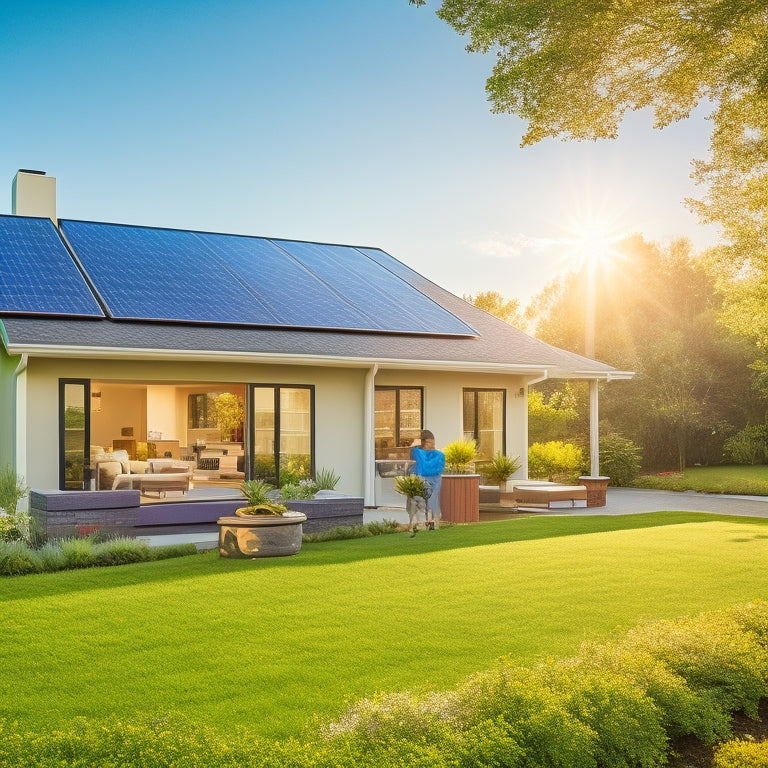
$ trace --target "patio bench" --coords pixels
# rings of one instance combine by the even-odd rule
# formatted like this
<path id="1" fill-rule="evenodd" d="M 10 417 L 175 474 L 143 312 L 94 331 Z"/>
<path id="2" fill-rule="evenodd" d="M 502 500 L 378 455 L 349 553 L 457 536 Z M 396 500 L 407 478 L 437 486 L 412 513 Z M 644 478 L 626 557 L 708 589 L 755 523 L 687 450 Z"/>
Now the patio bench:
<path id="1" fill-rule="evenodd" d="M 542 486 L 513 486 L 513 497 L 517 506 L 531 507 L 551 509 L 552 502 L 563 501 L 570 501 L 573 508 L 577 500 L 587 502 L 587 488 L 583 485 L 566 486 L 562 485 L 544 485 Z"/>

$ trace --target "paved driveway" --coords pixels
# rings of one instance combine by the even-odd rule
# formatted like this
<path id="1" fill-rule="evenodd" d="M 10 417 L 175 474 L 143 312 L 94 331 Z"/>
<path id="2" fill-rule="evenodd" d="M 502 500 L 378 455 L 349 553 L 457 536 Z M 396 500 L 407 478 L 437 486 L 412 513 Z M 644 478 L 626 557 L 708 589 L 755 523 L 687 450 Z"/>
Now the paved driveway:
<path id="1" fill-rule="evenodd" d="M 566 506 L 544 512 L 544 514 L 573 515 L 617 515 L 669 510 L 680 511 L 696 511 L 741 516 L 768 517 L 768 497 L 744 496 L 736 496 L 690 492 L 678 492 L 625 488 L 609 488 L 607 494 L 607 506 L 600 508 L 571 507 Z"/>

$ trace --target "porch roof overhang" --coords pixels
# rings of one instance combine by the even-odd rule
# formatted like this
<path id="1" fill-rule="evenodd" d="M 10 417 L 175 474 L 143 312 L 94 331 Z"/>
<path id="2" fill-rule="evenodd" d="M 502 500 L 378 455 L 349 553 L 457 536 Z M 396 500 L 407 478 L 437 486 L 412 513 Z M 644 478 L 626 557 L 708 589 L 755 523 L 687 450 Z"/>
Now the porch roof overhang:
<path id="1" fill-rule="evenodd" d="M 368 368 L 375 366 L 379 369 L 402 370 L 424 370 L 519 375 L 536 381 L 551 378 L 595 379 L 608 381 L 633 378 L 633 372 L 611 369 L 585 370 L 565 370 L 557 366 L 544 366 L 519 363 L 476 361 L 408 359 L 382 357 L 376 358 L 345 355 L 328 355 L 273 353 L 215 350 L 158 349 L 77 345 L 16 344 L 6 343 L 9 354 L 43 358 L 145 360 L 162 360 L 184 362 L 203 362 L 292 365 L 327 367 Z"/>

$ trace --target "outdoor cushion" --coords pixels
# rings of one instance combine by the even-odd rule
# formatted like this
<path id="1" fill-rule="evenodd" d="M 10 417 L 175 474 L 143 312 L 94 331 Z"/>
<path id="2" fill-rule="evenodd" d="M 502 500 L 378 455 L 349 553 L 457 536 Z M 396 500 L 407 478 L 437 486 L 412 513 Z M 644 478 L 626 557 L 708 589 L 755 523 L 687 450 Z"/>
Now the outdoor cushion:
<path id="1" fill-rule="evenodd" d="M 121 461 L 105 460 L 97 462 L 97 488 L 101 490 L 106 489 L 112 489 L 115 477 L 122 472 L 122 465 Z"/>

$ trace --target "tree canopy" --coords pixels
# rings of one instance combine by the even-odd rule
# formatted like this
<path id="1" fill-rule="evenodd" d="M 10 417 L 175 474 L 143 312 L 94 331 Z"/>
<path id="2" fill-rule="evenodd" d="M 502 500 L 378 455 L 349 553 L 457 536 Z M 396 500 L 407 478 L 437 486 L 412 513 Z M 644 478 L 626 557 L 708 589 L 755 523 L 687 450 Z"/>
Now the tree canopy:
<path id="1" fill-rule="evenodd" d="M 712 276 L 692 253 L 688 241 L 679 241 L 663 249 L 635 237 L 623 242 L 618 249 L 622 257 L 596 274 L 598 299 L 596 313 L 596 357 L 621 369 L 637 372 L 633 380 L 611 383 L 601 395 L 601 432 L 618 432 L 642 445 L 646 465 L 655 468 L 721 461 L 724 440 L 747 424 L 764 422 L 766 400 L 749 365 L 753 357 L 753 347 L 724 328 L 717 320 L 721 304 Z M 585 335 L 583 298 L 586 278 L 584 271 L 567 275 L 547 288 L 531 308 L 536 320 L 536 335 L 548 342 L 576 352 L 583 352 Z M 570 425 L 578 436 L 586 440 L 587 389 L 583 390 L 577 411 L 580 417 Z"/>
<path id="2" fill-rule="evenodd" d="M 701 101 L 712 102 L 711 157 L 695 161 L 693 176 L 706 189 L 702 199 L 688 202 L 704 222 L 721 224 L 724 241 L 710 255 L 718 273 L 718 287 L 725 297 L 722 318 L 733 331 L 749 338 L 763 350 L 768 350 L 768 135 L 768 3 L 761 0 L 503 0 L 444 0 L 436 14 L 469 40 L 468 51 L 496 54 L 496 61 L 486 86 L 493 112 L 516 114 L 528 123 L 522 145 L 534 143 L 544 138 L 589 139 L 614 138 L 627 111 L 651 109 L 656 128 L 687 117 Z M 413 5 L 423 5 L 425 0 L 410 0 Z"/>
<path id="3" fill-rule="evenodd" d="M 469 36 L 469 51 L 496 53 L 497 59 L 487 86 L 494 111 L 516 113 L 530 124 L 523 143 L 532 143 L 546 136 L 587 139 L 615 136 L 623 115 L 629 110 L 652 108 L 658 127 L 684 117 L 704 98 L 725 104 L 735 100 L 768 103 L 768 8 L 763 0 L 537 0 L 444 0 L 437 14 L 460 34 Z"/>
<path id="4" fill-rule="evenodd" d="M 520 312 L 520 305 L 518 299 L 506 299 L 501 293 L 494 291 L 486 291 L 471 295 L 464 295 L 463 299 L 469 303 L 495 316 L 509 324 L 521 328 L 524 326 L 525 322 Z"/>

